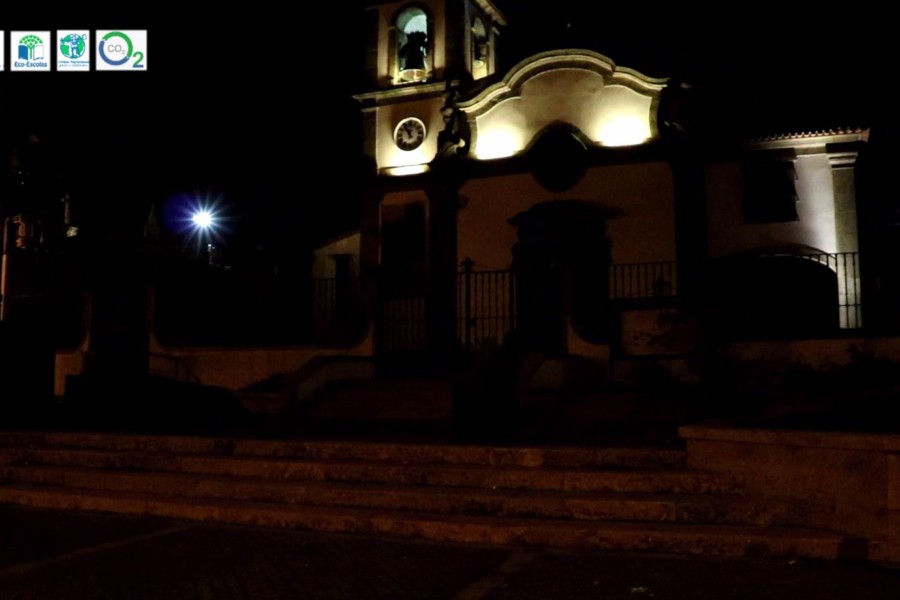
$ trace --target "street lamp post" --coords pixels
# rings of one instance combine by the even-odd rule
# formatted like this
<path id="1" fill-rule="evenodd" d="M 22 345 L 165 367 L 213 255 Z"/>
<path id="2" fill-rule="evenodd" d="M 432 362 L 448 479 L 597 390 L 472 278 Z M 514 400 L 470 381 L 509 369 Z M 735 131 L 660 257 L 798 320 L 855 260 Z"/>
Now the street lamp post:
<path id="1" fill-rule="evenodd" d="M 206 239 L 207 262 L 210 266 L 214 266 L 214 255 L 215 247 L 208 237 L 209 232 L 215 227 L 215 220 L 212 212 L 206 209 L 200 209 L 193 213 L 191 219 L 200 237 L 201 244 Z"/>

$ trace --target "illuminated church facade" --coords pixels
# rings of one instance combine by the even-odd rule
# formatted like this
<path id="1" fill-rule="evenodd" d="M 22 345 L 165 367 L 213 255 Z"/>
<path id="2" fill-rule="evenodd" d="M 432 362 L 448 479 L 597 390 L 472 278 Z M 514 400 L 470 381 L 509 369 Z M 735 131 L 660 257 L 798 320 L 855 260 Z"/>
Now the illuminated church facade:
<path id="1" fill-rule="evenodd" d="M 491 0 L 370 1 L 366 9 L 365 89 L 355 96 L 362 111 L 364 153 L 370 166 L 359 229 L 316 250 L 312 271 L 311 344 L 273 347 L 193 347 L 168 345 L 149 335 L 150 372 L 169 378 L 188 371 L 196 381 L 236 391 L 290 372 L 315 380 L 331 378 L 329 357 L 356 356 L 388 364 L 462 371 L 475 360 L 512 347 L 518 353 L 589 363 L 615 384 L 628 384 L 622 366 L 632 359 L 661 365 L 679 379 L 695 380 L 690 358 L 726 344 L 749 342 L 738 352 L 810 361 L 814 349 L 820 364 L 848 361 L 848 348 L 877 320 L 863 298 L 875 298 L 878 286 L 861 257 L 855 178 L 856 161 L 868 138 L 867 129 L 853 128 L 800 132 L 784 131 L 724 144 L 693 132 L 690 112 L 682 114 L 679 84 L 633 71 L 590 49 L 560 49 L 532 55 L 506 69 L 499 59 L 507 19 Z M 64 394 L 66 377 L 85 372 L 91 336 L 77 350 L 56 353 L 56 395 Z M 3 290 L 9 296 L 16 282 L 6 277 Z M 884 348 L 900 359 L 887 337 Z"/>
<path id="2" fill-rule="evenodd" d="M 862 290 L 854 176 L 856 157 L 869 132 L 863 129 L 776 133 L 723 148 L 705 146 L 681 124 L 676 110 L 665 105 L 669 82 L 631 70 L 592 50 L 566 49 L 534 54 L 502 73 L 497 58 L 506 18 L 490 0 L 432 0 L 373 3 L 367 10 L 368 46 L 365 65 L 369 90 L 356 96 L 364 114 L 365 152 L 377 174 L 367 193 L 360 232 L 319 250 L 315 267 L 318 278 L 336 277 L 335 264 L 342 263 L 344 276 L 360 275 L 372 327 L 368 330 L 374 353 L 432 357 L 439 362 L 458 349 L 496 348 L 512 330 L 527 350 L 561 355 L 582 354 L 606 362 L 612 353 L 657 356 L 689 354 L 705 333 L 777 337 L 831 335 L 862 327 Z"/>

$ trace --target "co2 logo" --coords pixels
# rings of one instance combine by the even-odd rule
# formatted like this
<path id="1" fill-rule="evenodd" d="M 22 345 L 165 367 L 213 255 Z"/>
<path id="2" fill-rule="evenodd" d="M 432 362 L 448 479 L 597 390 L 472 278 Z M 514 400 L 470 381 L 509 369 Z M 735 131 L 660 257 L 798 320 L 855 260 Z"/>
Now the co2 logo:
<path id="1" fill-rule="evenodd" d="M 98 36 L 98 70 L 143 69 L 146 67 L 146 31 L 110 31 Z"/>

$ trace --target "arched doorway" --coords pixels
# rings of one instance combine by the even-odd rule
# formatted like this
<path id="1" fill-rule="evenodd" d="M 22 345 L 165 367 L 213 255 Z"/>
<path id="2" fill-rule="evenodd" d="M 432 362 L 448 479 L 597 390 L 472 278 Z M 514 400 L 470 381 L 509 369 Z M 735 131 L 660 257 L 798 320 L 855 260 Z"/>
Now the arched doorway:
<path id="1" fill-rule="evenodd" d="M 513 249 L 513 266 L 517 280 L 517 328 L 521 341 L 529 350 L 557 354 L 565 352 L 566 321 L 568 316 L 581 337 L 597 342 L 607 337 L 609 328 L 609 269 L 611 261 L 610 243 L 605 234 L 608 211 L 597 205 L 577 200 L 564 200 L 541 203 L 513 217 L 509 222 L 518 228 L 518 240 Z"/>

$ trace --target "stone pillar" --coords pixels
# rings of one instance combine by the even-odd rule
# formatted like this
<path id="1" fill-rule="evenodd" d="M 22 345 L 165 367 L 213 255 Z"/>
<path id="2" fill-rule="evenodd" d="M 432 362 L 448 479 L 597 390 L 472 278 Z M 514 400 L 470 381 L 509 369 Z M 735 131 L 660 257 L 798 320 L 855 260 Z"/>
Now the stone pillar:
<path id="1" fill-rule="evenodd" d="M 835 151 L 829 148 L 828 157 L 832 172 L 834 200 L 836 244 L 836 266 L 840 305 L 840 325 L 842 329 L 853 329 L 862 327 L 861 296 L 861 282 L 858 251 L 859 247 L 854 168 L 858 153 L 854 150 L 842 150 Z"/>
<path id="2" fill-rule="evenodd" d="M 369 326 L 367 336 L 374 341 L 380 310 L 380 300 L 378 293 L 379 254 L 380 250 L 380 222 L 379 218 L 381 202 L 384 196 L 384 190 L 373 182 L 363 190 L 361 202 L 362 210 L 360 225 L 360 259 L 359 270 L 361 301 L 366 310 L 365 319 Z"/>
<path id="3" fill-rule="evenodd" d="M 428 201 L 428 288 L 426 300 L 426 338 L 434 369 L 438 371 L 452 371 L 455 367 L 457 348 L 457 321 L 456 290 L 458 273 L 457 258 L 457 229 L 458 191 L 456 185 L 435 182 L 427 191 Z"/>
<path id="4" fill-rule="evenodd" d="M 362 27 L 365 38 L 365 44 L 364 67 L 367 81 L 371 86 L 375 86 L 379 85 L 379 42 L 380 10 L 368 9 L 366 12 Z"/>
<path id="5" fill-rule="evenodd" d="M 708 258 L 708 220 L 705 164 L 698 158 L 687 157 L 670 162 L 673 173 L 673 180 L 675 207 L 675 227 L 677 271 L 677 294 L 688 307 L 702 301 L 703 285 L 702 277 Z"/>
<path id="6" fill-rule="evenodd" d="M 857 226 L 857 212 L 854 174 L 854 168 L 857 157 L 856 151 L 845 152 L 829 152 L 828 156 L 832 171 L 835 211 L 837 249 L 838 253 L 849 252 L 855 252 L 859 250 Z"/>
<path id="7" fill-rule="evenodd" d="M 377 161 L 377 108 L 364 108 L 362 111 L 363 115 L 362 119 L 363 129 L 363 151 L 364 155 L 371 160 L 374 165 Z"/>
<path id="8" fill-rule="evenodd" d="M 445 26 L 444 32 L 445 54 L 445 64 L 443 78 L 448 79 L 458 78 L 464 75 L 468 70 L 466 58 L 466 38 L 469 33 L 469 24 L 466 20 L 465 9 L 460 4 L 449 2 L 445 5 L 443 17 Z M 437 30 L 436 25 L 432 30 Z"/>

